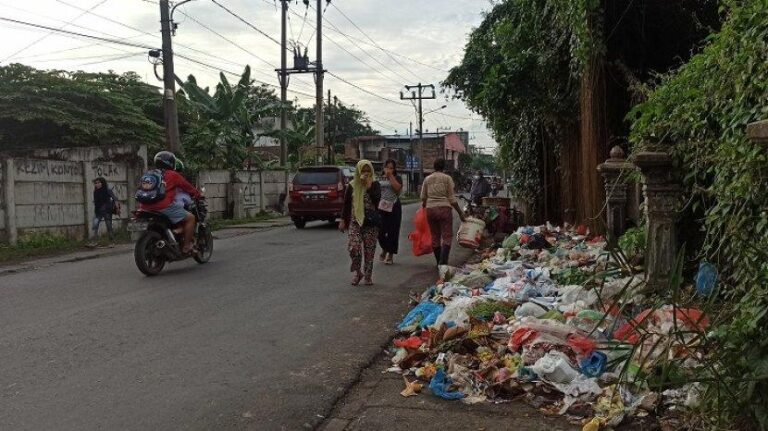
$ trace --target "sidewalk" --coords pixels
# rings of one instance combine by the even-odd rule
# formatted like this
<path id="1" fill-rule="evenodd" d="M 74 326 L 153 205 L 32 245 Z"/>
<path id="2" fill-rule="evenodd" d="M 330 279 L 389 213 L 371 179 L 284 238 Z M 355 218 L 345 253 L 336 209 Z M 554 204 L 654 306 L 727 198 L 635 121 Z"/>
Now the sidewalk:
<path id="1" fill-rule="evenodd" d="M 400 395 L 405 386 L 401 375 L 383 371 L 391 366 L 387 355 L 382 353 L 362 374 L 360 379 L 337 404 L 332 414 L 318 429 L 322 431 L 401 430 L 427 431 L 470 430 L 498 430 L 511 429 L 537 431 L 579 431 L 581 427 L 569 424 L 563 417 L 549 417 L 542 414 L 532 407 L 520 401 L 498 404 L 493 404 L 485 402 L 472 405 L 463 404 L 459 401 L 446 401 L 431 394 L 428 388 L 424 388 L 418 396 L 406 398 Z"/>

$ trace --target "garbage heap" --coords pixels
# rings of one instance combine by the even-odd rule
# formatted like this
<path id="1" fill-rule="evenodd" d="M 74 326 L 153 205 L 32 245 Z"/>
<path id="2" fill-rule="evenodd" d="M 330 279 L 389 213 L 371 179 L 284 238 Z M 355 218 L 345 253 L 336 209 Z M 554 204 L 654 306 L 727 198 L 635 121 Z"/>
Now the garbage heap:
<path id="1" fill-rule="evenodd" d="M 586 431 L 615 426 L 626 420 L 641 421 L 680 411 L 697 404 L 698 385 L 669 384 L 669 364 L 674 363 L 677 377 L 700 366 L 694 353 L 697 332 L 707 329 L 706 316 L 696 309 L 682 309 L 663 304 L 648 305 L 652 300 L 643 294 L 643 274 L 616 264 L 602 237 L 590 237 L 583 226 L 575 230 L 548 226 L 522 228 L 504 240 L 501 248 L 481 253 L 482 261 L 459 268 L 441 266 L 439 282 L 414 300 L 417 304 L 397 327 L 398 335 L 391 350 L 393 367 L 389 371 L 403 374 L 406 386 L 402 396 L 416 396 L 425 385 L 435 396 L 470 403 L 523 399 L 545 413 L 565 415 L 573 422 L 583 424 Z"/>

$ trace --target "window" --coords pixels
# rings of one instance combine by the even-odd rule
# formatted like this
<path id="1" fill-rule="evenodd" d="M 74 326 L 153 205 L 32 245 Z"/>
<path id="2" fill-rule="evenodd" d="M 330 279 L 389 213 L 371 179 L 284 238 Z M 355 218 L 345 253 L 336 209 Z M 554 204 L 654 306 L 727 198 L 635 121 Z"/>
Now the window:
<path id="1" fill-rule="evenodd" d="M 309 185 L 318 185 L 335 184 L 339 182 L 338 170 L 302 170 L 297 173 L 294 180 L 294 184 Z"/>

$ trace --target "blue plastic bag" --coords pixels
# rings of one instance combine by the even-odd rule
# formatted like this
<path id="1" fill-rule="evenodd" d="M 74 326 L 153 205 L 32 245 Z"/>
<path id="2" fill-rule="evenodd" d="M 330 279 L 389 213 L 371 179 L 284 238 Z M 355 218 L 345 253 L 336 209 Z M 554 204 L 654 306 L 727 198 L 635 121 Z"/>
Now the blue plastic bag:
<path id="1" fill-rule="evenodd" d="M 435 323 L 437 319 L 442 313 L 444 309 L 442 305 L 429 301 L 424 301 L 410 311 L 398 326 L 398 330 L 402 331 L 410 329 L 423 328 L 427 327 Z"/>
<path id="2" fill-rule="evenodd" d="M 455 400 L 464 398 L 464 394 L 458 391 L 447 391 L 452 382 L 445 374 L 444 370 L 442 368 L 438 368 L 435 375 L 430 382 L 429 387 L 433 394 L 447 400 Z"/>
<path id="3" fill-rule="evenodd" d="M 717 270 L 714 265 L 703 260 L 700 264 L 698 272 L 695 278 L 696 287 L 699 294 L 703 296 L 708 296 L 712 294 L 717 284 Z"/>
<path id="4" fill-rule="evenodd" d="M 605 353 L 598 351 L 593 351 L 588 357 L 581 361 L 580 367 L 583 374 L 588 377 L 600 377 L 605 371 L 607 361 L 607 357 Z"/>

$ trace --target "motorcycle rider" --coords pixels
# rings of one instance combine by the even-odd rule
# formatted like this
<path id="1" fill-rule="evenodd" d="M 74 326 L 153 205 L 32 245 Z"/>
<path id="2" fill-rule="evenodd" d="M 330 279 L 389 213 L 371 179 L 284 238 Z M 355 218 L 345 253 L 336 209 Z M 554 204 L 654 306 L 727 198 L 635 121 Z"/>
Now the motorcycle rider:
<path id="1" fill-rule="evenodd" d="M 189 254 L 193 251 L 193 239 L 196 221 L 194 215 L 187 211 L 182 204 L 176 201 L 176 196 L 179 190 L 188 193 L 192 198 L 197 199 L 202 197 L 201 192 L 187 181 L 182 175 L 175 171 L 177 159 L 175 155 L 168 151 L 161 151 L 154 156 L 154 166 L 163 172 L 163 179 L 166 189 L 166 195 L 161 201 L 150 204 L 140 204 L 139 209 L 145 211 L 160 213 L 168 218 L 172 224 L 181 226 L 183 233 L 183 242 L 182 253 Z"/>
<path id="2" fill-rule="evenodd" d="M 470 193 L 470 200 L 480 207 L 482 204 L 482 199 L 490 194 L 491 190 L 491 186 L 487 179 L 484 176 L 482 171 L 478 170 L 477 174 L 471 188 Z"/>

